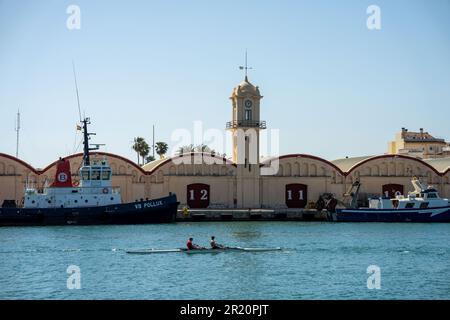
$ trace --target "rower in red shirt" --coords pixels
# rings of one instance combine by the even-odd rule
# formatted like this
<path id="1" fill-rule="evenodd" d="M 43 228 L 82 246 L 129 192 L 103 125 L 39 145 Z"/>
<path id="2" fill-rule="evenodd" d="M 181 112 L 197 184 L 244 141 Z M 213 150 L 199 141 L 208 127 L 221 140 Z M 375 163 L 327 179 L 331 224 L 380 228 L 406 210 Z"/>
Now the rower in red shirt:
<path id="1" fill-rule="evenodd" d="M 187 249 L 189 250 L 202 249 L 201 247 L 195 244 L 192 243 L 193 239 L 191 236 L 187 242 Z"/>

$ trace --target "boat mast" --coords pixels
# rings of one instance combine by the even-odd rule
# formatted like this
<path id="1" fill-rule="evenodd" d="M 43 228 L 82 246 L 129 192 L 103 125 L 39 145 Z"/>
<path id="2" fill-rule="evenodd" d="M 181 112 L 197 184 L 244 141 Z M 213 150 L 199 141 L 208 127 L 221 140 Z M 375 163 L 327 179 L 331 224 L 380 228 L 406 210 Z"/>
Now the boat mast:
<path id="1" fill-rule="evenodd" d="M 18 158 L 19 154 L 19 141 L 20 123 L 20 111 L 18 110 L 17 114 L 15 130 L 16 132 L 16 158 Z"/>
<path id="2" fill-rule="evenodd" d="M 87 127 L 88 123 L 90 124 L 89 119 L 90 118 L 85 118 L 82 120 L 83 126 L 83 146 L 84 144 L 83 153 L 83 164 L 84 166 L 88 166 L 90 165 L 89 148 L 89 135 Z"/>
<path id="3" fill-rule="evenodd" d="M 83 125 L 83 164 L 85 166 L 89 166 L 90 164 L 90 160 L 89 151 L 96 150 L 98 150 L 100 145 L 96 145 L 96 147 L 90 148 L 89 145 L 90 135 L 95 135 L 95 133 L 89 133 L 88 130 L 88 124 L 90 124 L 90 118 L 85 117 L 83 118 L 82 119 L 79 95 L 74 61 L 72 61 L 74 79 L 75 83 L 76 94 L 77 100 L 78 109 L 80 121 Z"/>

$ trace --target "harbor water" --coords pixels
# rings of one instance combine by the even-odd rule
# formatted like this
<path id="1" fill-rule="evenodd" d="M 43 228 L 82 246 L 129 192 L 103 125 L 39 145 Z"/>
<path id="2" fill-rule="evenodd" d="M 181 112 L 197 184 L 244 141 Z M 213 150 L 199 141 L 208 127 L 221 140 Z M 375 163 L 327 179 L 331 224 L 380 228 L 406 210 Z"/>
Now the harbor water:
<path id="1" fill-rule="evenodd" d="M 186 222 L 156 225 L 39 227 L 23 227 L 0 228 L 0 299 L 267 299 L 450 299 L 450 224 L 286 222 L 250 222 Z M 211 235 L 215 235 L 218 242 L 232 246 L 253 247 L 282 247 L 283 251 L 267 252 L 229 252 L 190 255 L 185 253 L 138 255 L 127 254 L 125 250 L 132 249 L 184 247 L 188 236 L 194 237 L 194 243 L 206 246 Z M 379 286 L 368 285 L 374 275 L 370 266 L 379 267 Z M 80 288 L 68 285 L 74 275 L 67 273 L 76 267 Z"/>

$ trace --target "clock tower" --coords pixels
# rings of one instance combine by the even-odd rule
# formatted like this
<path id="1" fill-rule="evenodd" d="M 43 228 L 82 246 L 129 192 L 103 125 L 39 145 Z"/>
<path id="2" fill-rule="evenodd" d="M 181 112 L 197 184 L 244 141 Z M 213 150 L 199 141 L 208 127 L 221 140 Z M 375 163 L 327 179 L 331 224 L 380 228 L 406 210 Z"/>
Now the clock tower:
<path id="1" fill-rule="evenodd" d="M 250 83 L 246 74 L 244 81 L 234 88 L 230 98 L 232 102 L 232 121 L 227 122 L 226 128 L 232 132 L 233 140 L 233 161 L 237 166 L 237 189 L 235 203 L 238 208 L 256 208 L 260 207 L 260 177 L 259 132 L 266 128 L 266 123 L 260 119 L 260 101 L 263 97 L 260 93 L 259 88 Z"/>

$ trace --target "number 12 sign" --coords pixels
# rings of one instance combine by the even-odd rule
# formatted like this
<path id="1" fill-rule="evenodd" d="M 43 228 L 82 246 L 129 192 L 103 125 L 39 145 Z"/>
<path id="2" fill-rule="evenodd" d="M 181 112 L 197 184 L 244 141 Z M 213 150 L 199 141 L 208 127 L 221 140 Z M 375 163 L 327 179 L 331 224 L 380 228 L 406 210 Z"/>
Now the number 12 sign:
<path id="1" fill-rule="evenodd" d="M 206 184 L 197 183 L 195 184 L 191 184 L 187 186 L 187 203 L 190 208 L 206 208 L 209 206 L 210 202 L 210 186 Z"/>

